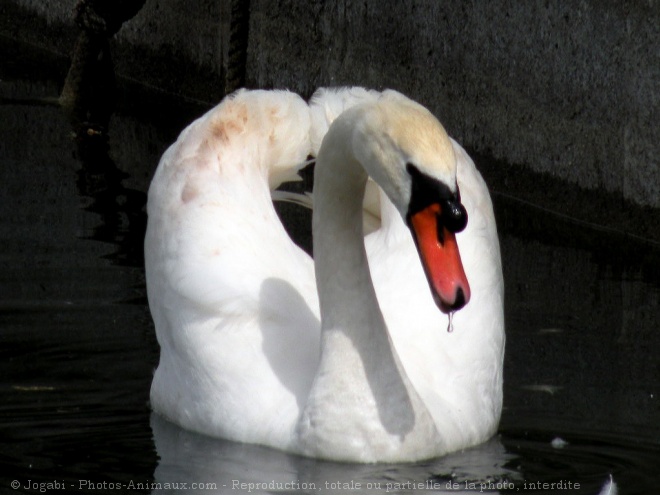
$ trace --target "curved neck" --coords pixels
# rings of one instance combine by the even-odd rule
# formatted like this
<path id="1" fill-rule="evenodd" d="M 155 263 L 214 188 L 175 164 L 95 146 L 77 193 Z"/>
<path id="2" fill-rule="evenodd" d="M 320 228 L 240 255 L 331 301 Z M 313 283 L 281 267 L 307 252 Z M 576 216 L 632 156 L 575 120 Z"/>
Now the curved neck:
<path id="1" fill-rule="evenodd" d="M 351 139 L 349 126 L 334 126 L 325 138 L 315 169 L 313 225 L 315 267 L 322 322 L 322 345 L 320 366 L 301 423 L 315 426 L 303 426 L 301 431 L 302 447 L 310 453 L 323 448 L 326 454 L 336 448 L 341 458 L 348 446 L 369 445 L 401 454 L 403 445 L 415 438 L 434 436 L 435 428 L 429 414 L 407 377 L 393 347 L 376 295 L 369 270 L 362 232 L 362 203 L 367 177 L 365 170 L 352 155 L 350 148 Z"/>
<path id="2" fill-rule="evenodd" d="M 313 224 L 313 244 L 317 285 L 319 296 L 323 332 L 341 332 L 351 339 L 356 346 L 362 343 L 374 344 L 373 338 L 382 339 L 387 337 L 387 331 L 378 303 L 369 270 L 362 231 L 362 205 L 367 178 L 365 170 L 355 159 L 346 145 L 351 142 L 346 129 L 339 129 L 329 136 L 331 141 L 318 158 L 315 170 Z"/>

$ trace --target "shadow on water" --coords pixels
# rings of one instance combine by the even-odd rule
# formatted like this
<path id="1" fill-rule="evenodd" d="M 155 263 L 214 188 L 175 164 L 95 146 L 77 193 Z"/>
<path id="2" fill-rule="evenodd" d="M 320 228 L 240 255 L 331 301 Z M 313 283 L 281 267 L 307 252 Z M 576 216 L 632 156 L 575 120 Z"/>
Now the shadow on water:
<path id="1" fill-rule="evenodd" d="M 417 489 L 419 493 L 455 493 L 466 482 L 509 481 L 521 492 L 532 488 L 524 483 L 582 483 L 580 493 L 596 493 L 611 473 L 623 493 L 650 493 L 658 490 L 653 476 L 660 462 L 660 370 L 658 321 L 660 302 L 659 248 L 656 244 L 584 224 L 520 200 L 498 176 L 497 164 L 479 162 L 492 188 L 501 239 L 506 288 L 507 351 L 505 369 L 505 407 L 499 436 L 487 445 L 421 464 L 363 466 L 318 462 L 260 448 L 209 439 L 179 429 L 150 414 L 147 395 L 159 352 L 147 306 L 142 260 L 146 191 L 160 156 L 182 128 L 205 109 L 119 82 L 116 109 L 101 132 L 72 127 L 69 117 L 57 106 L 44 104 L 43 97 L 57 97 L 67 63 L 5 41 L 0 44 L 6 62 L 0 67 L 0 181 L 3 193 L 0 220 L 0 384 L 5 400 L 0 409 L 0 487 L 19 479 L 24 493 L 36 492 L 27 482 L 59 481 L 82 492 L 109 483 L 133 484 L 143 492 L 152 492 L 152 482 L 214 482 L 219 493 L 235 492 L 233 482 L 299 482 L 325 489 L 327 481 L 343 492 L 350 491 L 350 483 L 371 483 L 372 491 L 415 493 L 407 482 L 433 483 Z M 309 219 L 289 205 L 280 209 L 297 241 L 308 242 Z M 280 492 L 305 493 L 303 486 L 291 485 Z M 540 197 L 554 185 L 545 185 L 536 192 Z M 276 492 L 269 487 L 251 492 Z"/>

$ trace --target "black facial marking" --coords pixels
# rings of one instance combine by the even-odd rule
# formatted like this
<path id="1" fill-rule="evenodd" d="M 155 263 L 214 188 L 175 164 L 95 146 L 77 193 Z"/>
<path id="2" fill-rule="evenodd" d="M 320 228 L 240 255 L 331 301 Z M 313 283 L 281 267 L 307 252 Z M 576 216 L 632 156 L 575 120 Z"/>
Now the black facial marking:
<path id="1" fill-rule="evenodd" d="M 445 228 L 451 232 L 460 232 L 467 226 L 467 213 L 464 207 L 460 201 L 460 199 L 446 201 L 441 204 L 442 213 L 441 214 Z"/>
<path id="2" fill-rule="evenodd" d="M 406 168 L 412 179 L 412 186 L 411 197 L 407 214 L 407 218 L 424 209 L 433 204 L 439 204 L 441 208 L 438 230 L 440 240 L 441 226 L 451 232 L 460 232 L 467 226 L 467 213 L 460 201 L 460 194 L 457 187 L 457 193 L 452 193 L 449 187 L 436 179 L 422 173 L 417 167 L 410 163 L 407 163 Z"/>
<path id="3" fill-rule="evenodd" d="M 408 212 L 409 217 L 433 204 L 438 203 L 442 206 L 442 202 L 451 199 L 453 195 L 448 186 L 435 179 L 428 176 L 419 171 L 417 167 L 409 163 L 405 166 L 412 179 L 412 186 L 411 195 Z"/>

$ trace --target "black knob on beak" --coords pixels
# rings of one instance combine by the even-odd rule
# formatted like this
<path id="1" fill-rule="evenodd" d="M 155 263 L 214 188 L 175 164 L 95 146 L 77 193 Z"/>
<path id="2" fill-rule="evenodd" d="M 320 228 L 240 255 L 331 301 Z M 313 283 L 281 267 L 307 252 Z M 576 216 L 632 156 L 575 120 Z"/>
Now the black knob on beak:
<path id="1" fill-rule="evenodd" d="M 466 209 L 457 198 L 451 198 L 443 201 L 441 207 L 442 209 L 441 214 L 443 225 L 448 231 L 456 233 L 463 231 L 467 224 L 468 218 Z"/>

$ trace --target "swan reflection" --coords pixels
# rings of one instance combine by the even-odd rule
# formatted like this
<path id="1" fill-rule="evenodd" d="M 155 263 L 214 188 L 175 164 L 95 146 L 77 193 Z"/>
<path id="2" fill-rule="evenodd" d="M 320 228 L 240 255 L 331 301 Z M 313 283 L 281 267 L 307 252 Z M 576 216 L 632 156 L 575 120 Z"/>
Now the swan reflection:
<path id="1" fill-rule="evenodd" d="M 497 437 L 482 445 L 436 459 L 412 464 L 358 464 L 327 462 L 296 456 L 264 447 L 212 438 L 185 430 L 153 413 L 150 419 L 159 462 L 154 474 L 154 494 L 185 493 L 223 494 L 232 493 L 293 493 L 300 494 L 347 493 L 403 493 L 446 494 L 466 491 L 466 486 L 479 493 L 482 482 L 486 488 L 489 482 L 494 486 L 513 483 L 516 473 L 507 466 L 515 456 L 507 452 Z M 499 493 L 496 488 L 487 493 Z"/>

